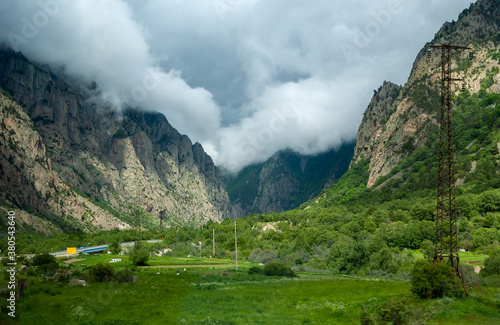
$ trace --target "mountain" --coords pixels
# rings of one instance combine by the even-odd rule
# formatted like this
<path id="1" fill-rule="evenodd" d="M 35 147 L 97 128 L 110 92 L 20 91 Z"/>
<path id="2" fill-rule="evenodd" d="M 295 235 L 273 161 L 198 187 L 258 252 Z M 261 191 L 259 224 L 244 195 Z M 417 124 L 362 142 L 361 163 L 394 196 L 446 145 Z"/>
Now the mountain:
<path id="1" fill-rule="evenodd" d="M 358 132 L 353 162 L 359 162 L 364 159 L 369 160 L 369 172 L 367 187 L 372 187 L 383 176 L 388 174 L 406 158 L 418 149 L 428 144 L 430 137 L 435 136 L 438 126 L 440 106 L 441 52 L 436 49 L 432 50 L 430 59 L 427 58 L 427 52 L 430 46 L 448 43 L 459 46 L 469 46 L 473 53 L 473 59 L 469 59 L 469 51 L 455 51 L 453 55 L 453 78 L 464 78 L 469 94 L 479 94 L 482 88 L 487 93 L 498 93 L 500 89 L 498 83 L 498 71 L 499 17 L 500 5 L 498 0 L 479 0 L 461 13 L 457 21 L 445 23 L 432 40 L 418 53 L 408 80 L 403 87 L 386 81 L 375 93 L 365 113 Z M 458 81 L 452 86 L 454 95 L 459 95 L 461 85 Z M 398 178 L 400 173 L 392 176 Z"/>
<path id="2" fill-rule="evenodd" d="M 386 81 L 376 90 L 365 112 L 358 130 L 354 154 L 349 171 L 339 184 L 325 191 L 302 207 L 314 206 L 323 200 L 323 206 L 334 204 L 335 200 L 345 201 L 364 193 L 363 187 L 379 190 L 386 186 L 387 196 L 403 187 L 407 189 L 432 189 L 436 187 L 438 132 L 441 101 L 440 97 L 441 57 L 439 50 L 433 50 L 431 58 L 427 59 L 427 51 L 431 45 L 446 43 L 473 48 L 473 59 L 469 58 L 468 51 L 457 51 L 453 57 L 453 78 L 464 78 L 468 91 L 460 96 L 463 113 L 457 111 L 456 132 L 465 127 L 460 119 L 468 119 L 469 129 L 455 136 L 455 140 L 458 151 L 457 166 L 460 176 L 459 185 L 479 177 L 471 174 L 480 172 L 487 159 L 478 154 L 477 159 L 471 158 L 475 151 L 490 148 L 495 141 L 494 124 L 483 123 L 481 114 L 491 114 L 485 106 L 486 111 L 477 110 L 477 115 L 469 116 L 466 110 L 473 109 L 466 101 L 473 97 L 479 105 L 490 100 L 488 94 L 500 93 L 498 78 L 499 10 L 499 0 L 480 0 L 463 11 L 456 22 L 446 22 L 436 34 L 434 39 L 423 47 L 416 57 L 407 83 L 402 86 Z M 278 153 L 265 163 L 248 167 L 229 183 L 228 192 L 235 207 L 246 212 L 259 213 L 280 212 L 300 205 L 299 197 L 306 202 L 308 194 L 314 196 L 325 184 L 323 175 L 331 175 L 331 170 L 323 172 L 311 169 L 309 174 L 300 174 L 300 158 L 289 152 Z M 457 82 L 453 87 L 454 95 L 459 97 L 461 84 Z M 472 120 L 476 123 L 471 129 L 489 127 L 489 131 L 470 131 Z M 478 134 L 492 142 L 487 144 L 473 137 Z M 332 167 L 335 160 L 324 159 L 326 166 Z M 340 169 L 333 173 L 338 177 L 344 172 Z M 339 159 L 340 166 L 344 158 Z M 319 178 L 313 180 L 311 176 Z"/>
<path id="3" fill-rule="evenodd" d="M 179 134 L 162 114 L 129 108 L 122 111 L 112 110 L 111 105 L 98 99 L 99 91 L 95 83 L 85 85 L 65 78 L 64 73 L 29 61 L 19 53 L 4 49 L 0 51 L 0 85 L 2 92 L 0 99 L 1 142 L 0 147 L 0 182 L 2 210 L 13 207 L 25 211 L 18 214 L 24 228 L 47 232 L 80 230 L 93 231 L 100 229 L 127 228 L 134 223 L 134 214 L 137 209 L 142 215 L 142 227 L 158 228 L 160 216 L 165 217 L 166 223 L 177 222 L 203 223 L 209 220 L 220 221 L 224 218 L 235 216 L 218 169 L 199 143 L 193 144 L 187 136 Z"/>
<path id="4" fill-rule="evenodd" d="M 280 212 L 295 208 L 319 194 L 322 190 L 331 186 L 346 172 L 353 155 L 354 143 L 343 144 L 338 150 L 331 150 L 325 153 L 314 156 L 304 156 L 290 150 L 278 152 L 265 162 L 249 166 L 245 168 L 235 176 L 230 177 L 227 187 L 228 194 L 233 205 L 241 216 L 250 213 L 258 214 L 259 213 Z"/>

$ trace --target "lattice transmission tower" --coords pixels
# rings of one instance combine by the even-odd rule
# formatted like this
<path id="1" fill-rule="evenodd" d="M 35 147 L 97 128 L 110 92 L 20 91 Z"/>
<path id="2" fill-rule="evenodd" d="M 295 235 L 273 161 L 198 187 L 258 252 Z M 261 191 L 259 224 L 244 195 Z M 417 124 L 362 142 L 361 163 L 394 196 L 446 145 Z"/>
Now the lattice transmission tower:
<path id="1" fill-rule="evenodd" d="M 437 46 L 430 46 L 428 53 L 429 58 L 431 49 L 441 49 L 441 105 L 440 128 L 439 160 L 438 175 L 437 211 L 436 218 L 436 242 L 434 258 L 434 262 L 448 262 L 453 267 L 463 284 L 466 294 L 468 294 L 462 270 L 461 269 L 458 251 L 458 231 L 455 187 L 456 179 L 453 144 L 452 105 L 451 96 L 452 98 L 451 84 L 455 81 L 462 81 L 462 91 L 465 87 L 464 79 L 456 79 L 451 77 L 451 56 L 453 50 L 468 50 L 471 48 L 445 44 Z"/>

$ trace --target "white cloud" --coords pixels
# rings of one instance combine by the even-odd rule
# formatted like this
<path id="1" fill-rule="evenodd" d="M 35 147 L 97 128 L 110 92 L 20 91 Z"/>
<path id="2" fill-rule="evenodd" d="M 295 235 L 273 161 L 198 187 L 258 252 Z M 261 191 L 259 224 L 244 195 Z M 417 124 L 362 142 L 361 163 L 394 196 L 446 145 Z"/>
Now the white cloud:
<path id="1" fill-rule="evenodd" d="M 195 141 L 200 141 L 218 164 L 236 170 L 248 164 L 264 160 L 279 150 L 290 148 L 304 154 L 316 154 L 354 138 L 363 112 L 375 88 L 385 79 L 404 84 L 418 50 L 431 39 L 445 20 L 456 19 L 460 11 L 468 6 L 470 1 L 389 0 L 382 2 L 359 0 L 350 2 L 327 0 L 251 0 L 190 0 L 113 0 L 101 1 L 79 0 L 25 0 L 21 1 L 0 1 L 0 39 L 14 45 L 30 59 L 64 67 L 67 73 L 85 80 L 95 80 L 107 98 L 119 106 L 125 103 L 164 113 L 175 128 Z"/>

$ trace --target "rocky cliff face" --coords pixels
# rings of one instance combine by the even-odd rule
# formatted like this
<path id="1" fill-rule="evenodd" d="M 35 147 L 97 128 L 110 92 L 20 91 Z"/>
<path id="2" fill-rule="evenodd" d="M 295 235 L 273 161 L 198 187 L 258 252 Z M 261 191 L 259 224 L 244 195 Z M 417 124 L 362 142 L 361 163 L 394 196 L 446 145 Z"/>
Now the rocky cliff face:
<path id="1" fill-rule="evenodd" d="M 247 167 L 231 180 L 227 187 L 232 202 L 239 214 L 279 212 L 294 208 L 316 196 L 324 189 L 334 184 L 347 170 L 353 154 L 354 143 L 344 145 L 337 150 L 333 150 L 316 156 L 303 156 L 291 151 L 282 151 L 275 154 L 264 163 Z"/>
<path id="2" fill-rule="evenodd" d="M 439 127 L 441 63 L 441 52 L 434 49 L 429 60 L 426 53 L 430 45 L 437 45 L 445 43 L 473 48 L 474 57 L 470 60 L 468 51 L 457 51 L 453 56 L 453 78 L 464 78 L 470 93 L 477 93 L 481 87 L 481 81 L 489 76 L 499 67 L 498 54 L 500 47 L 500 6 L 498 0 L 480 0 L 461 13 L 457 22 L 445 23 L 436 35 L 433 41 L 425 46 L 417 56 L 407 83 L 402 87 L 386 82 L 376 91 L 365 113 L 358 131 L 357 140 L 353 162 L 368 158 L 370 174 L 367 186 L 371 188 L 381 176 L 386 175 L 403 159 L 416 149 L 425 144 L 429 135 Z M 498 88 L 499 74 L 491 76 L 493 82 L 487 88 L 487 92 L 500 92 Z M 460 82 L 452 87 L 456 95 L 460 90 Z"/>
<path id="3" fill-rule="evenodd" d="M 42 215 L 56 227 L 63 228 L 67 224 L 89 231 L 99 228 L 129 227 L 133 219 L 131 213 L 139 208 L 143 216 L 143 225 L 153 227 L 158 226 L 160 213 L 165 212 L 169 220 L 203 222 L 233 216 L 233 210 L 219 172 L 200 144 L 192 144 L 188 137 L 177 132 L 162 114 L 129 109 L 122 112 L 117 112 L 98 99 L 97 85 L 78 85 L 64 80 L 61 74 L 55 73 L 46 67 L 31 63 L 21 55 L 4 49 L 0 54 L 0 87 L 7 91 L 19 105 L 3 96 L 1 118 L 7 127 L 2 129 L 2 156 L 0 162 L 5 175 L 9 175 L 9 179 L 2 177 L 1 187 L 3 199 L 8 203 L 24 210 L 30 211 L 33 218 Z"/>

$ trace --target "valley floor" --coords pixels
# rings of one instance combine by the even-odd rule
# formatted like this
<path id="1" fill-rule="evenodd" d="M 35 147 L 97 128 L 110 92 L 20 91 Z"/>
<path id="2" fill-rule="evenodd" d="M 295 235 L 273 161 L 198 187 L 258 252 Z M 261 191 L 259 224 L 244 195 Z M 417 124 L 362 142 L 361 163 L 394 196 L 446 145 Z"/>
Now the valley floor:
<path id="1" fill-rule="evenodd" d="M 2 324 L 115 324 L 340 324 L 360 324 L 362 306 L 379 301 L 389 301 L 410 295 L 410 285 L 408 281 L 299 273 L 299 278 L 268 277 L 263 275 L 250 275 L 247 270 L 256 263 L 242 263 L 238 270 L 223 260 L 216 265 L 198 265 L 204 262 L 194 260 L 183 265 L 171 265 L 171 269 L 157 266 L 139 268 L 137 281 L 128 283 L 107 282 L 101 283 L 90 283 L 88 287 L 69 287 L 63 282 L 35 283 L 26 288 L 17 307 L 17 323 L 3 315 L 0 319 Z M 421 300 L 410 298 L 411 308 L 406 311 L 426 324 L 500 324 L 500 315 L 497 308 L 500 295 L 500 288 L 472 289 L 471 297 L 462 299 Z M 88 261 L 75 261 L 75 265 L 94 264 L 100 257 L 89 257 Z M 179 263 L 173 257 L 171 262 L 162 264 Z M 188 266 L 201 266 L 194 269 Z"/>

